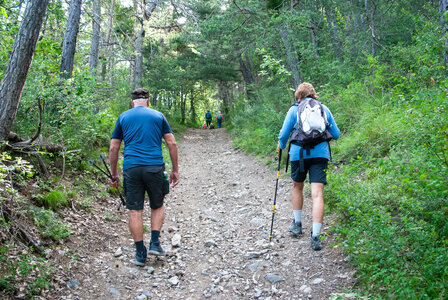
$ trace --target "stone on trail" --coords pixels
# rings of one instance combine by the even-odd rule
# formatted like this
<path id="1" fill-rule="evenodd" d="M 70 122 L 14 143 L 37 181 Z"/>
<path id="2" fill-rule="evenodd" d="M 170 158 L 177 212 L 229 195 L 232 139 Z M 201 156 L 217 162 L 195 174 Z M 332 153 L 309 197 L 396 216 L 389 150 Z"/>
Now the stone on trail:
<path id="1" fill-rule="evenodd" d="M 147 297 L 152 297 L 152 293 L 146 290 L 138 290 L 137 292 L 146 296 Z"/>
<path id="2" fill-rule="evenodd" d="M 72 288 L 78 285 L 79 285 L 79 281 L 75 279 L 76 280 L 72 280 L 67 283 L 67 287 L 70 288 Z"/>
<path id="3" fill-rule="evenodd" d="M 217 244 L 212 240 L 208 240 L 210 241 L 206 241 L 204 244 L 204 246 L 208 248 L 213 247 L 217 247 Z"/>
<path id="4" fill-rule="evenodd" d="M 265 277 L 269 282 L 273 284 L 274 283 L 280 282 L 281 281 L 285 281 L 285 279 L 277 275 L 273 274 L 267 274 Z"/>
<path id="5" fill-rule="evenodd" d="M 260 260 L 258 261 L 257 261 L 247 267 L 253 272 L 255 272 L 260 268 L 261 264 L 262 261 Z"/>
<path id="6" fill-rule="evenodd" d="M 245 258 L 248 259 L 252 259 L 260 257 L 263 254 L 260 252 L 248 252 L 245 254 Z"/>
<path id="7" fill-rule="evenodd" d="M 119 247 L 114 254 L 114 257 L 118 257 L 122 255 L 123 253 L 123 251 L 121 247 Z"/>
<path id="8" fill-rule="evenodd" d="M 300 291 L 304 293 L 309 294 L 312 292 L 312 289 L 306 285 L 302 285 L 299 289 Z"/>
<path id="9" fill-rule="evenodd" d="M 146 273 L 153 274 L 155 270 L 153 267 L 149 266 L 145 266 L 144 269 L 145 270 L 148 272 Z"/>
<path id="10" fill-rule="evenodd" d="M 179 278 L 176 276 L 171 277 L 168 281 L 172 286 L 174 286 L 178 284 L 179 282 Z"/>
<path id="11" fill-rule="evenodd" d="M 179 233 L 175 233 L 171 241 L 172 247 L 180 247 L 181 243 L 181 235 Z"/>
<path id="12" fill-rule="evenodd" d="M 314 279 L 311 283 L 311 284 L 316 285 L 321 283 L 325 281 L 325 280 L 321 278 L 318 278 Z"/>
<path id="13" fill-rule="evenodd" d="M 109 288 L 110 295 L 111 294 L 115 296 L 119 296 L 121 295 L 120 290 L 119 292 L 116 288 L 110 287 L 112 288 Z"/>
<path id="14" fill-rule="evenodd" d="M 147 296 L 142 294 L 138 295 L 135 299 L 136 300 L 146 300 L 147 298 Z"/>
<path id="15" fill-rule="evenodd" d="M 135 268 L 128 268 L 129 271 L 132 275 L 137 276 L 138 276 L 139 272 L 139 270 Z"/>
<path id="16" fill-rule="evenodd" d="M 262 225 L 266 222 L 261 218 L 257 217 L 255 217 L 251 219 L 250 223 L 256 225 Z"/>

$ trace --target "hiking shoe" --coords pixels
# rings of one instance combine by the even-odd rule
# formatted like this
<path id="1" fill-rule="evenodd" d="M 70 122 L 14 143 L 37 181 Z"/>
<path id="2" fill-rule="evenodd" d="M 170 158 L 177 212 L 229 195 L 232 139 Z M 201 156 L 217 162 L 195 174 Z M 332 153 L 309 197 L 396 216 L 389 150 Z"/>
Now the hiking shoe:
<path id="1" fill-rule="evenodd" d="M 150 245 L 149 249 L 148 254 L 153 255 L 160 256 L 164 256 L 166 254 L 164 250 L 162 248 L 159 241 L 155 243 L 151 242 Z"/>
<path id="2" fill-rule="evenodd" d="M 288 229 L 288 231 L 296 235 L 302 234 L 302 226 L 301 222 L 297 223 L 296 223 L 294 219 Z"/>
<path id="3" fill-rule="evenodd" d="M 146 251 L 146 247 L 144 247 L 144 252 L 140 252 L 136 251 L 135 254 L 135 259 L 134 264 L 138 266 L 144 266 L 146 261 L 147 255 Z"/>
<path id="4" fill-rule="evenodd" d="M 311 235 L 311 246 L 313 250 L 318 251 L 322 249 L 321 236 L 321 235 L 314 236 L 314 238 L 312 234 Z"/>

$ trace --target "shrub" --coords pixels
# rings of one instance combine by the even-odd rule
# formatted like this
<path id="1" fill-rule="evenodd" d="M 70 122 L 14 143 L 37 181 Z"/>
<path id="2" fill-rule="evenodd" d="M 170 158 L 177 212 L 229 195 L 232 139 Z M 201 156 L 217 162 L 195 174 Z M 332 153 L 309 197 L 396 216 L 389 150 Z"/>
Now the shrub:
<path id="1" fill-rule="evenodd" d="M 46 208 L 53 210 L 56 210 L 61 207 L 68 206 L 68 202 L 67 197 L 63 192 L 59 191 L 51 191 L 45 195 L 38 197 L 38 203 Z"/>
<path id="2" fill-rule="evenodd" d="M 12 293 L 20 287 L 16 286 L 26 279 L 27 284 L 25 292 L 28 297 L 39 294 L 41 290 L 49 287 L 51 283 L 49 277 L 53 271 L 51 267 L 46 262 L 44 259 L 36 257 L 27 253 L 16 255 L 14 247 L 15 246 L 5 243 L 0 246 L 0 268 L 2 271 L 0 274 L 0 289 L 8 293 Z M 14 256 L 14 259 L 9 259 L 10 255 Z"/>
<path id="3" fill-rule="evenodd" d="M 29 210 L 35 224 L 44 238 L 49 238 L 55 241 L 58 241 L 65 238 L 69 236 L 71 232 L 70 233 L 69 225 L 63 223 L 52 210 L 31 206 Z"/>

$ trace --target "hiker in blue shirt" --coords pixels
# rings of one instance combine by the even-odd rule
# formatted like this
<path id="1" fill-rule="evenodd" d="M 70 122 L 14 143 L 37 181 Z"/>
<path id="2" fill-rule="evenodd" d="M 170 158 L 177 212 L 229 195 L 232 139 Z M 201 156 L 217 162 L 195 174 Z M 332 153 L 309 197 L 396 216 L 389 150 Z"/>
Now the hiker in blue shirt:
<path id="1" fill-rule="evenodd" d="M 293 181 L 292 200 L 294 219 L 287 230 L 295 235 L 302 234 L 302 224 L 301 219 L 303 203 L 303 194 L 304 182 L 308 173 L 311 186 L 312 198 L 312 219 L 313 224 L 311 238 L 311 245 L 314 250 L 320 250 L 322 247 L 320 236 L 324 213 L 324 201 L 323 197 L 324 185 L 327 183 L 326 178 L 326 173 L 330 156 L 330 151 L 328 142 L 324 141 L 305 151 L 301 150 L 301 146 L 295 144 L 291 144 L 290 152 L 291 168 L 291 177 Z M 279 148 L 285 149 L 291 133 L 294 131 L 297 120 L 299 105 L 293 105 L 289 110 L 286 116 L 281 130 L 279 136 Z M 299 102 L 309 97 L 317 100 L 317 96 L 314 88 L 309 82 L 300 84 L 295 93 L 295 97 Z M 329 124 L 328 131 L 335 140 L 339 137 L 340 132 L 330 111 L 325 105 L 322 105 L 326 114 L 327 123 Z M 301 151 L 303 156 L 303 170 L 300 170 L 300 159 Z"/>
<path id="2" fill-rule="evenodd" d="M 142 267 L 145 263 L 147 255 L 143 240 L 143 212 L 145 192 L 148 193 L 151 212 L 151 239 L 148 253 L 155 255 L 164 255 L 165 253 L 160 244 L 159 237 L 164 219 L 164 213 L 163 200 L 169 189 L 170 182 L 174 188 L 179 182 L 178 167 L 178 154 L 176 141 L 169 125 L 163 114 L 155 110 L 149 108 L 149 90 L 139 88 L 133 91 L 131 103 L 133 108 L 121 114 L 116 122 L 115 128 L 112 134 L 110 145 L 109 156 L 113 181 L 112 186 L 119 187 L 119 177 L 117 167 L 120 145 L 124 140 L 123 184 L 126 200 L 126 207 L 129 211 L 129 227 L 136 246 L 135 264 Z M 162 154 L 162 138 L 166 141 L 172 163 L 172 170 L 170 174 L 168 183 L 164 175 L 165 166 Z"/>
<path id="3" fill-rule="evenodd" d="M 218 111 L 218 113 L 216 117 L 217 123 L 218 128 L 221 128 L 221 124 L 223 120 L 223 114 L 222 116 L 221 111 Z"/>
<path id="4" fill-rule="evenodd" d="M 212 120 L 212 116 L 209 110 L 208 109 L 205 115 L 207 128 L 208 128 Z"/>

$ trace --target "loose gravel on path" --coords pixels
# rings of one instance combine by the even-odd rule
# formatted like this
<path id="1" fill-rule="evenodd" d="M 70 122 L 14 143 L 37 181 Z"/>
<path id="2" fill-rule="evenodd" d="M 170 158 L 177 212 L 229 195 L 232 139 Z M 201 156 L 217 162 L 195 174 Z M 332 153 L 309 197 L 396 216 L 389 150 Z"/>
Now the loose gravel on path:
<path id="1" fill-rule="evenodd" d="M 133 266 L 134 246 L 127 225 L 127 215 L 123 210 L 118 214 L 108 202 L 95 206 L 93 216 L 85 213 L 83 223 L 85 234 L 70 241 L 71 257 L 76 257 L 48 295 L 50 299 L 141 299 L 328 299 L 333 295 L 353 285 L 352 270 L 347 262 L 347 258 L 338 247 L 331 247 L 334 242 L 329 234 L 323 242 L 324 248 L 320 251 L 313 251 L 310 247 L 311 213 L 311 202 L 307 194 L 303 214 L 304 234 L 297 238 L 288 233 L 287 229 L 292 219 L 292 210 L 290 200 L 291 186 L 290 179 L 284 175 L 279 181 L 273 241 L 269 242 L 276 171 L 234 147 L 230 137 L 224 129 L 214 130 L 201 130 L 189 129 L 178 141 L 179 148 L 180 184 L 166 197 L 166 216 L 161 235 L 161 242 L 168 255 L 162 258 L 149 256 L 145 267 Z M 66 252 L 58 250 L 54 255 L 60 255 L 61 266 L 67 263 Z M 149 209 L 145 206 L 145 226 L 150 230 Z M 330 218 L 326 217 L 323 231 L 327 232 Z M 148 231 L 144 238 L 151 238 Z"/>

